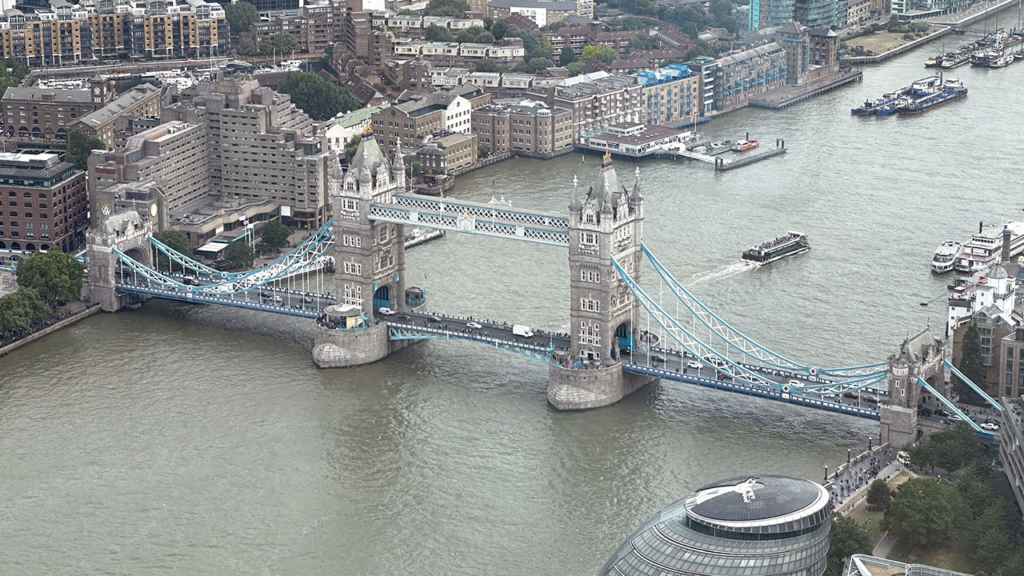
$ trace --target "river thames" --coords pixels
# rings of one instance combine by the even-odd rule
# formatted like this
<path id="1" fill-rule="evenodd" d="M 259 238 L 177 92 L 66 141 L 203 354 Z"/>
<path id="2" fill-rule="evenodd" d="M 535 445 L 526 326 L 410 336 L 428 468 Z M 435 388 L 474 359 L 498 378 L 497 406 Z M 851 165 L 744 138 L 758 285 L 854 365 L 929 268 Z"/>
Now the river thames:
<path id="1" fill-rule="evenodd" d="M 348 370 L 319 370 L 312 364 L 310 321 L 152 301 L 137 312 L 99 315 L 0 359 L 0 533 L 0 574 L 426 574 L 593 574 L 638 523 L 705 482 L 738 474 L 781 473 L 817 480 L 877 434 L 877 423 L 672 383 L 653 383 L 615 406 L 581 413 L 558 413 L 545 405 L 547 370 L 541 363 L 471 343 L 428 341 L 376 364 Z M 957 69 L 970 97 L 914 118 L 854 118 L 848 109 L 924 75 L 923 60 L 941 47 L 934 44 L 878 67 L 866 68 L 863 82 L 782 111 L 745 110 L 713 120 L 702 129 L 714 139 L 785 138 L 789 154 L 718 176 L 704 164 L 662 161 L 616 162 L 621 183 L 632 186 L 634 167 L 641 167 L 647 246 L 699 297 L 748 335 L 803 363 L 830 367 L 884 361 L 906 335 L 928 325 L 941 334 L 946 307 L 919 303 L 941 295 L 949 278 L 932 277 L 928 266 L 935 247 L 946 239 L 967 240 L 981 221 L 997 223 L 1022 217 L 1019 191 L 1024 64 L 999 70 Z M 566 254 L 559 248 L 453 234 L 408 252 L 409 279 L 428 286 L 431 310 L 567 330 L 569 302 Z M 565 212 L 574 174 L 585 187 L 595 180 L 599 160 L 574 154 L 547 162 L 517 159 L 462 176 L 449 196 L 485 201 L 502 195 L 516 206 Z M 741 250 L 791 229 L 808 233 L 813 250 L 759 270 L 736 266 Z"/>

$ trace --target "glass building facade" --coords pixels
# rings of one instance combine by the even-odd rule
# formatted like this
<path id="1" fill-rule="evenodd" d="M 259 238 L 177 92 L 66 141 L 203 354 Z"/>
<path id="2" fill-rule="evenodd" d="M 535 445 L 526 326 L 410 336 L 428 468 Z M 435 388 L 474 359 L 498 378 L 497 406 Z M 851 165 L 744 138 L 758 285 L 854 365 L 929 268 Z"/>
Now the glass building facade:
<path id="1" fill-rule="evenodd" d="M 821 576 L 825 569 L 829 540 L 831 504 L 827 491 L 813 482 L 780 476 L 759 476 L 727 479 L 705 486 L 661 511 L 635 531 L 610 558 L 600 572 L 601 576 L 628 576 L 677 574 L 692 576 Z"/>

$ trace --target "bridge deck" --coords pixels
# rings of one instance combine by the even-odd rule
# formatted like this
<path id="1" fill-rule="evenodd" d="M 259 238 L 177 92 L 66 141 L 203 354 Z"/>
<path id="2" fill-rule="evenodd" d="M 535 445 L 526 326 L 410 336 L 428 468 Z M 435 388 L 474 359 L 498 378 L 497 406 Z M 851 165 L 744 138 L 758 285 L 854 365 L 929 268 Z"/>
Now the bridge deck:
<path id="1" fill-rule="evenodd" d="M 317 297 L 312 304 L 303 302 L 305 295 L 292 291 L 275 291 L 268 288 L 263 289 L 279 293 L 282 301 L 280 305 L 271 303 L 262 298 L 255 300 L 240 298 L 236 295 L 227 295 L 221 296 L 198 292 L 194 292 L 125 283 L 118 283 L 114 285 L 118 292 L 137 294 L 191 303 L 222 305 L 258 311 L 308 318 L 314 318 L 322 314 L 321 308 L 332 301 Z"/>

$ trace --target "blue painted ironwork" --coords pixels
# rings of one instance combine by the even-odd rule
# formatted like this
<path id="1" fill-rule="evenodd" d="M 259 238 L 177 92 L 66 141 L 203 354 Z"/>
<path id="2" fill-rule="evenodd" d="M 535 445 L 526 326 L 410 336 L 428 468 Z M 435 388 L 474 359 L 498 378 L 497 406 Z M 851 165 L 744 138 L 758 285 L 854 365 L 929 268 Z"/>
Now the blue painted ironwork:
<path id="1" fill-rule="evenodd" d="M 553 346 L 545 347 L 488 337 L 473 333 L 466 333 L 388 321 L 389 340 L 420 340 L 427 339 L 464 340 L 478 342 L 490 345 L 496 348 L 508 350 L 532 359 L 549 364 L 555 364 L 552 358 Z"/>
<path id="2" fill-rule="evenodd" d="M 315 318 L 321 314 L 323 310 L 300 309 L 244 300 L 239 300 L 200 292 L 175 290 L 170 288 L 151 287 L 125 283 L 116 283 L 115 287 L 118 292 L 139 294 L 191 303 L 214 304 L 285 315 L 307 318 Z"/>
<path id="3" fill-rule="evenodd" d="M 975 422 L 964 413 L 951 401 L 946 398 L 919 376 L 917 379 L 920 385 L 937 399 L 952 412 L 958 416 L 963 421 L 972 427 L 979 436 L 986 436 L 990 438 L 995 434 L 984 430 Z"/>
<path id="4" fill-rule="evenodd" d="M 1001 412 L 1004 410 L 1000 403 L 994 399 L 974 383 L 947 360 L 943 360 L 944 365 L 956 376 L 973 390 L 981 396 L 981 398 Z"/>
<path id="5" fill-rule="evenodd" d="M 424 212 L 419 212 L 390 205 L 375 204 L 370 207 L 369 220 L 395 223 L 496 237 L 513 239 L 558 246 L 569 246 L 568 231 L 552 227 L 530 226 L 516 222 L 486 219 L 466 212 L 461 214 Z"/>

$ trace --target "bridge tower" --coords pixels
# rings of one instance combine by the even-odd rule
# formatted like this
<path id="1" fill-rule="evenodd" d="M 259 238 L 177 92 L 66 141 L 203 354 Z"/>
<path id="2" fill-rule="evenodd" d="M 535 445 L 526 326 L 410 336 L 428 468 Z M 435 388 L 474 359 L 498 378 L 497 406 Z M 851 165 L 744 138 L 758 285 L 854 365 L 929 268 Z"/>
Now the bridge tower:
<path id="1" fill-rule="evenodd" d="M 389 351 L 387 327 L 383 322 L 376 323 L 380 308 L 385 307 L 395 310 L 407 308 L 405 297 L 405 270 L 404 225 L 372 221 L 368 218 L 372 203 L 390 203 L 393 193 L 404 191 L 406 181 L 405 168 L 399 143 L 393 163 L 383 152 L 371 132 L 366 130 L 348 171 L 342 176 L 340 165 L 332 165 L 329 180 L 335 240 L 334 252 L 335 266 L 334 280 L 338 306 L 359 306 L 366 318 L 366 327 L 346 330 L 330 329 L 317 325 L 315 333 L 314 361 L 321 367 L 346 367 L 373 362 L 386 356 Z"/>
<path id="2" fill-rule="evenodd" d="M 580 191 L 576 181 L 569 206 L 569 260 L 571 307 L 571 342 L 568 357 L 560 359 L 561 365 L 552 365 L 549 370 L 548 400 L 554 407 L 564 410 L 592 408 L 612 404 L 649 381 L 650 377 L 623 373 L 621 368 L 620 349 L 632 348 L 641 337 L 634 322 L 639 318 L 640 306 L 611 263 L 613 259 L 635 280 L 639 281 L 642 258 L 641 244 L 643 236 L 643 199 L 640 189 L 638 168 L 632 191 L 620 185 L 610 155 L 606 153 L 595 184 L 585 192 Z"/>
<path id="3" fill-rule="evenodd" d="M 93 225 L 86 233 L 86 256 L 88 268 L 87 293 L 90 301 L 100 304 L 102 311 L 115 312 L 137 296 L 117 293 L 115 288 L 118 257 L 112 252 L 115 248 L 145 266 L 152 268 L 152 249 L 147 238 L 153 231 L 152 221 L 135 210 L 130 210 L 113 214 L 111 204 L 103 203 L 94 219 Z"/>
<path id="4" fill-rule="evenodd" d="M 880 405 L 880 439 L 899 449 L 907 444 L 937 431 L 941 431 L 942 427 L 918 419 L 917 408 L 924 392 L 917 379 L 921 378 L 948 398 L 951 390 L 950 384 L 946 381 L 943 361 L 945 353 L 945 341 L 931 334 L 927 328 L 903 341 L 899 353 L 889 356 L 886 370 L 889 393 L 889 398 Z"/>

